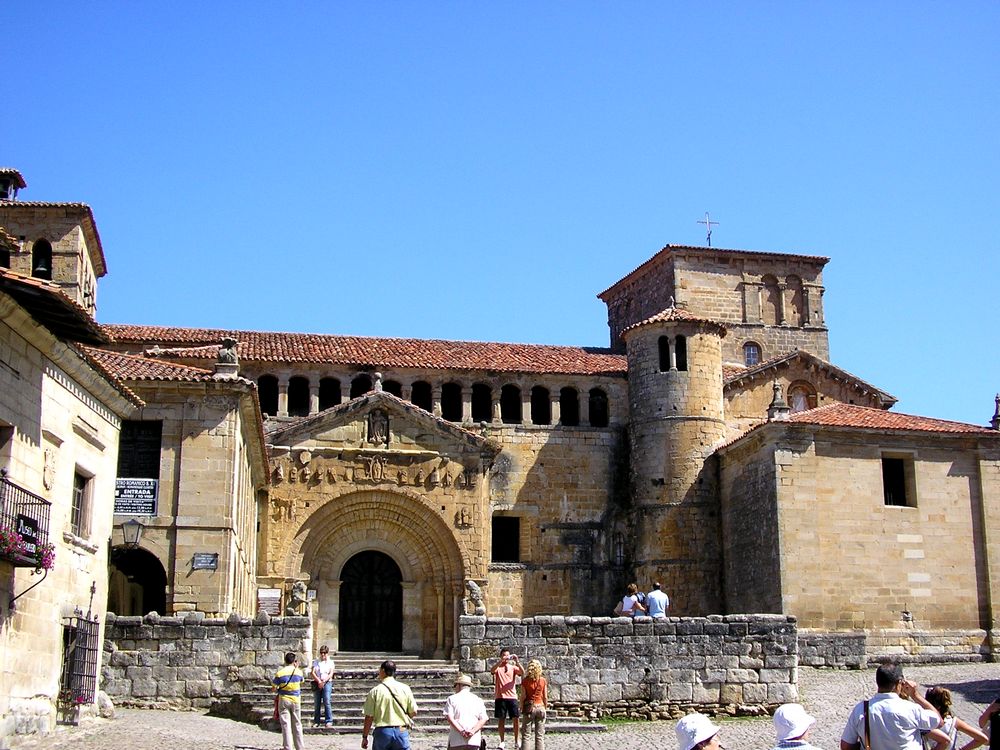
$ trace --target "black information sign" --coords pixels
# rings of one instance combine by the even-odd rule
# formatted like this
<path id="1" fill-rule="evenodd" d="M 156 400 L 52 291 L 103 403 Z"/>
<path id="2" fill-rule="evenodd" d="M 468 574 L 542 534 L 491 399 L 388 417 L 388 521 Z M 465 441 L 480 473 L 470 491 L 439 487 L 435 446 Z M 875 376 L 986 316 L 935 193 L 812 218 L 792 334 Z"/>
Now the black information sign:
<path id="1" fill-rule="evenodd" d="M 31 557 L 36 556 L 38 545 L 38 523 L 35 519 L 19 514 L 15 518 L 16 524 L 16 530 L 23 540 L 26 556 Z"/>
<path id="2" fill-rule="evenodd" d="M 218 553 L 194 553 L 192 561 L 192 570 L 217 570 L 219 557 Z"/>
<path id="3" fill-rule="evenodd" d="M 114 513 L 126 515 L 156 515 L 158 492 L 158 480 L 145 478 L 116 478 Z"/>

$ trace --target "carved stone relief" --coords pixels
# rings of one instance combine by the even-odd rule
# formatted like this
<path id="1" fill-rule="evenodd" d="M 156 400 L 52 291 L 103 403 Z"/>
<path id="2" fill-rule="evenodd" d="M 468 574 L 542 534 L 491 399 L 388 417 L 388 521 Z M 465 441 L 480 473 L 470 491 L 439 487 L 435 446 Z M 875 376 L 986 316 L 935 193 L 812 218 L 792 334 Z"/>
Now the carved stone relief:
<path id="1" fill-rule="evenodd" d="M 389 445 L 389 415 L 385 410 L 379 409 L 375 409 L 368 415 L 368 442 L 374 444 L 385 445 Z"/>

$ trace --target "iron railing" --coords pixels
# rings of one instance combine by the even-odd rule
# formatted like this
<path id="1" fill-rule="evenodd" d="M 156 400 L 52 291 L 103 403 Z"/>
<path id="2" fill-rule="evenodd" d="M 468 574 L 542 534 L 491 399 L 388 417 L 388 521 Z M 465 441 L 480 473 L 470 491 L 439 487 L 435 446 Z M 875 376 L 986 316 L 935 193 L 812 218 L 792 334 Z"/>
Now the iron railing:
<path id="1" fill-rule="evenodd" d="M 63 627 L 64 660 L 60 682 L 60 699 L 65 705 L 92 703 L 95 697 L 99 664 L 99 653 L 98 642 L 99 624 L 96 617 L 84 616 L 78 608 L 75 616 L 66 618 Z"/>
<path id="2" fill-rule="evenodd" d="M 51 503 L 23 488 L 8 479 L 6 470 L 0 470 L 0 532 L 19 534 L 23 543 L 16 549 L 0 546 L 0 557 L 9 561 L 16 567 L 40 568 L 39 552 L 49 544 L 49 524 Z"/>

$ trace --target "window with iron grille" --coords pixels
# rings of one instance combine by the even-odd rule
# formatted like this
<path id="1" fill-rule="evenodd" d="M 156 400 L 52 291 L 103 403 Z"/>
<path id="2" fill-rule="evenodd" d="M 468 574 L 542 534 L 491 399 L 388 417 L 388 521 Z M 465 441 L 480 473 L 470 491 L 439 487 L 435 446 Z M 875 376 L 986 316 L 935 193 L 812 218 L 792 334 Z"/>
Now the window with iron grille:
<path id="1" fill-rule="evenodd" d="M 60 682 L 60 698 L 64 703 L 81 704 L 93 702 L 96 691 L 99 655 L 98 642 L 99 625 L 96 618 L 92 620 L 79 615 L 67 618 L 63 626 L 63 664 Z"/>

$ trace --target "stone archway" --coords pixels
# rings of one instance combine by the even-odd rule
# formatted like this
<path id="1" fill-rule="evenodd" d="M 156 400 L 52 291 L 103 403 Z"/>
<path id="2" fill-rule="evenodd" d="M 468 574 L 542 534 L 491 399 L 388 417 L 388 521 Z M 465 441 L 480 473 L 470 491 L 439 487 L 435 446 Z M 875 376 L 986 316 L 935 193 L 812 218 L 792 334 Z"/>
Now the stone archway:
<path id="1" fill-rule="evenodd" d="M 345 646 L 341 645 L 342 606 L 349 606 L 342 598 L 342 580 L 351 560 L 360 553 L 377 553 L 398 566 L 401 595 L 400 620 L 400 651 L 438 657 L 451 657 L 456 645 L 457 619 L 463 606 L 464 582 L 469 565 L 450 526 L 418 497 L 397 490 L 355 490 L 327 500 L 306 519 L 296 534 L 286 559 L 288 575 L 296 575 L 296 568 L 309 575 L 311 587 L 318 591 L 313 610 L 316 644 L 326 644 L 333 650 L 352 645 L 350 633 Z"/>
<path id="2" fill-rule="evenodd" d="M 166 599 L 167 577 L 163 566 L 155 555 L 142 548 L 132 549 L 121 547 L 116 547 L 111 550 L 107 610 L 123 616 L 144 615 L 154 611 L 160 614 L 167 614 Z"/>

